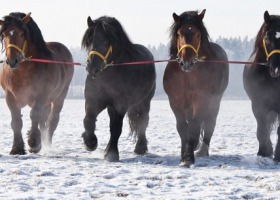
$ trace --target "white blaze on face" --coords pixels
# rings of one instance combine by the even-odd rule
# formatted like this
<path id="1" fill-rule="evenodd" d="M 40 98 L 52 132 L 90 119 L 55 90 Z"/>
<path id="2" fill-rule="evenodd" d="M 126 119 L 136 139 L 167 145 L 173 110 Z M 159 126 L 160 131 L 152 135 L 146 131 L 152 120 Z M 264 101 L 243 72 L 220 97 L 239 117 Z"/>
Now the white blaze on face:
<path id="1" fill-rule="evenodd" d="M 12 30 L 11 29 L 10 34 L 12 37 L 13 35 L 15 31 L 16 30 Z"/>
<path id="2" fill-rule="evenodd" d="M 280 37 L 280 32 L 276 32 L 276 36 L 275 34 L 276 39 L 279 39 Z"/>

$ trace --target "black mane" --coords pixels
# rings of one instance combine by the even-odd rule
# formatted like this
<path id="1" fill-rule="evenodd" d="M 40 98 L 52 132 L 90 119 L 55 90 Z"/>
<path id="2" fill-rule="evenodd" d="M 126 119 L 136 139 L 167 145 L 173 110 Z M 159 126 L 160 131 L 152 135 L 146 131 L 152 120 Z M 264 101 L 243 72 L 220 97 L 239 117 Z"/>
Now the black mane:
<path id="1" fill-rule="evenodd" d="M 190 11 L 182 13 L 179 17 L 180 17 L 180 22 L 175 23 L 174 21 L 173 25 L 170 28 L 170 36 L 171 40 L 170 45 L 170 56 L 176 56 L 178 51 L 177 48 L 177 32 L 179 28 L 183 25 L 188 24 L 196 26 L 200 31 L 201 33 L 201 45 L 206 45 L 206 48 L 210 48 L 210 41 L 208 32 L 203 22 L 199 19 L 198 15 L 198 11 Z"/>
<path id="2" fill-rule="evenodd" d="M 4 23 L 0 30 L 0 34 L 2 35 L 2 33 L 6 30 L 8 26 L 14 25 L 23 30 L 25 34 L 26 38 L 30 39 L 30 40 L 36 47 L 38 51 L 39 52 L 44 54 L 45 55 L 49 56 L 51 53 L 49 49 L 48 49 L 44 40 L 41 32 L 38 26 L 34 20 L 30 17 L 30 21 L 25 25 L 21 20 L 22 19 L 27 15 L 24 13 L 17 12 L 13 12 L 3 18 L 4 19 Z M 1 41 L 3 44 L 3 39 L 1 36 Z"/>
<path id="3" fill-rule="evenodd" d="M 259 47 L 263 45 L 262 41 L 264 37 L 266 32 L 270 29 L 276 27 L 280 27 L 280 16 L 278 15 L 270 15 L 270 21 L 268 25 L 265 21 L 262 25 L 256 37 L 255 46 L 254 45 L 254 50 L 255 52 L 258 48 Z"/>
<path id="4" fill-rule="evenodd" d="M 112 17 L 104 16 L 101 17 L 93 21 L 94 25 L 89 27 L 88 28 L 85 33 L 82 40 L 82 47 L 88 50 L 90 50 L 91 44 L 93 43 L 94 39 L 94 32 L 99 24 L 101 24 L 109 41 L 113 47 L 113 53 L 115 48 L 121 51 L 125 51 L 128 53 L 134 50 L 135 50 L 134 44 L 131 42 L 128 36 L 118 20 Z"/>

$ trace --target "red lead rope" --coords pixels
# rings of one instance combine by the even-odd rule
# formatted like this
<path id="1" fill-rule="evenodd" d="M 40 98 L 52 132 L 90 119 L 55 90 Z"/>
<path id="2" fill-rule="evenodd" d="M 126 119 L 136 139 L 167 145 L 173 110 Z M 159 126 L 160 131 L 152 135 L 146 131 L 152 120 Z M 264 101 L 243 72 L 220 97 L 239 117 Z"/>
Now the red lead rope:
<path id="1" fill-rule="evenodd" d="M 42 59 L 31 58 L 26 60 L 27 61 L 37 62 L 46 63 L 60 64 L 73 65 L 86 66 L 86 64 L 84 64 L 77 62 L 67 62 L 54 60 Z"/>
<path id="2" fill-rule="evenodd" d="M 257 63 L 253 62 L 239 61 L 230 61 L 214 60 L 199 60 L 198 58 L 197 62 L 212 63 L 228 64 L 253 64 L 267 66 L 269 65 L 266 63 Z"/>
<path id="3" fill-rule="evenodd" d="M 170 59 L 172 60 L 153 60 L 139 61 L 129 62 L 119 63 L 115 63 L 107 64 L 106 67 L 111 66 L 130 65 L 134 65 L 147 64 L 165 62 L 176 62 L 179 60 L 175 59 Z M 211 63 L 230 64 L 253 64 L 267 66 L 269 65 L 266 63 L 244 62 L 246 61 L 232 61 L 214 60 L 205 60 L 197 59 L 196 62 Z M 23 61 L 39 62 L 44 63 L 62 64 L 71 65 L 86 66 L 88 65 L 77 62 L 69 62 L 53 60 L 43 59 L 31 58 L 29 58 Z M 3 63 L 4 61 L 5 60 L 1 60 L 0 63 Z"/>

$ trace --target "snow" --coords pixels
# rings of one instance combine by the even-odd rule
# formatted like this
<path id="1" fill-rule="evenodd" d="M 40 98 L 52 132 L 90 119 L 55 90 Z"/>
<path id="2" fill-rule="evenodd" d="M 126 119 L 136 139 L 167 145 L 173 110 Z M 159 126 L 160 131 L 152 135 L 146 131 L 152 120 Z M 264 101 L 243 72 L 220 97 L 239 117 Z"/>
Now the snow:
<path id="1" fill-rule="evenodd" d="M 135 145 L 129 135 L 128 123 L 126 117 L 122 135 L 119 141 L 120 162 L 109 163 L 103 159 L 103 153 L 109 138 L 109 123 L 106 110 L 98 117 L 96 134 L 100 143 L 96 151 L 90 152 L 85 150 L 81 136 L 83 130 L 84 100 L 66 100 L 61 115 L 60 123 L 54 135 L 52 148 L 44 147 L 39 154 L 29 154 L 22 156 L 9 156 L 12 144 L 12 131 L 10 127 L 10 113 L 6 105 L 5 100 L 1 99 L 0 104 L 1 108 L 0 117 L 1 136 L 0 145 L 1 152 L 0 157 L 0 199 L 7 199 L 153 199 L 278 199 L 280 195 L 280 165 L 276 163 L 270 158 L 264 158 L 256 156 L 258 148 L 258 142 L 255 135 L 256 123 L 252 114 L 250 102 L 245 100 L 222 101 L 215 131 L 210 145 L 210 157 L 197 158 L 194 166 L 190 168 L 180 167 L 180 139 L 175 127 L 175 119 L 167 100 L 153 100 L 150 115 L 150 121 L 147 131 L 149 153 L 143 157 L 132 154 Z M 23 135 L 26 139 L 26 133 L 30 126 L 29 113 L 30 109 L 26 107 L 23 111 L 23 118 L 24 122 Z M 271 137 L 275 146 L 277 136 L 274 130 Z"/>

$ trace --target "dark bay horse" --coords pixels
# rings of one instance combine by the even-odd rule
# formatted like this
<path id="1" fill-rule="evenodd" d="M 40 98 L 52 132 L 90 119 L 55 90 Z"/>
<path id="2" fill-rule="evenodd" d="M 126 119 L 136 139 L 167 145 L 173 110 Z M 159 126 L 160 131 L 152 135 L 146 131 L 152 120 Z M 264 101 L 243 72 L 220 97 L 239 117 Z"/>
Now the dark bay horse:
<path id="1" fill-rule="evenodd" d="M 31 107 L 30 117 L 32 122 L 30 131 L 28 133 L 28 137 L 29 151 L 35 153 L 39 152 L 41 148 L 41 133 L 46 133 L 47 142 L 51 144 L 53 134 L 59 122 L 59 117 L 74 71 L 74 66 L 59 64 L 37 63 L 24 60 L 30 57 L 72 62 L 72 56 L 67 48 L 62 44 L 55 42 L 45 43 L 40 30 L 35 22 L 29 14 L 19 13 L 11 13 L 0 21 L 1 28 L 0 32 L 2 45 L 5 49 L 7 59 L 2 68 L 0 77 L 1 81 L 1 85 L 5 92 L 6 100 L 8 106 L 10 110 L 12 119 L 11 124 L 14 134 L 13 146 L 10 154 L 25 154 L 24 142 L 21 131 L 23 124 L 22 120 L 21 109 L 27 105 Z"/>
<path id="2" fill-rule="evenodd" d="M 222 96 L 228 84 L 229 69 L 228 64 L 218 64 L 207 62 L 207 60 L 220 60 L 227 61 L 227 56 L 224 50 L 218 45 L 209 41 L 208 33 L 202 21 L 205 13 L 204 9 L 200 14 L 196 11 L 184 12 L 179 16 L 173 12 L 174 23 L 171 28 L 170 56 L 172 61 L 177 58 L 178 62 L 170 61 L 166 67 L 163 80 L 164 88 L 168 96 L 171 108 L 174 113 L 176 120 L 176 124 L 181 140 L 181 165 L 188 167 L 195 162 L 195 152 L 196 148 L 199 146 L 198 150 L 196 156 L 209 156 L 209 146 L 214 130 Z M 198 145 L 200 134 L 203 138 L 202 143 Z M 202 59 L 206 62 L 197 62 L 198 59 Z"/>
<path id="3" fill-rule="evenodd" d="M 270 134 L 273 124 L 277 121 L 277 117 L 280 113 L 280 36 L 280 15 L 271 15 L 265 10 L 264 17 L 264 21 L 258 33 L 256 38 L 254 50 L 249 60 L 255 64 L 245 65 L 243 76 L 244 87 L 252 103 L 252 110 L 257 122 L 257 138 L 259 142 L 259 149 L 257 155 L 265 157 L 271 157 L 273 154 L 273 149 Z M 280 127 L 278 127 L 277 132 L 278 136 L 278 140 L 274 154 L 274 160 L 280 161 Z M 261 65 L 266 62 L 267 66 Z"/>
<path id="4" fill-rule="evenodd" d="M 114 18 L 106 16 L 103 16 L 93 21 L 89 16 L 87 20 L 88 27 L 82 39 L 82 46 L 88 50 L 88 60 L 87 69 L 88 73 L 85 85 L 85 110 L 86 114 L 84 120 L 84 124 L 85 132 L 82 134 L 87 151 L 93 151 L 97 148 L 98 142 L 95 134 L 96 120 L 100 112 L 107 108 L 110 120 L 110 139 L 105 151 L 105 159 L 109 161 L 119 161 L 118 141 L 122 131 L 123 119 L 127 112 L 131 130 L 137 138 L 136 146 L 134 152 L 140 155 L 145 154 L 148 150 L 147 145 L 147 141 L 145 133 L 148 125 L 149 119 L 150 102 L 154 94 L 156 85 L 155 79 L 156 77 L 154 64 L 123 65 L 117 66 L 107 66 L 111 63 L 121 63 L 133 61 L 153 60 L 153 57 L 147 48 L 141 45 L 132 43 L 123 29 L 119 21 Z"/>

